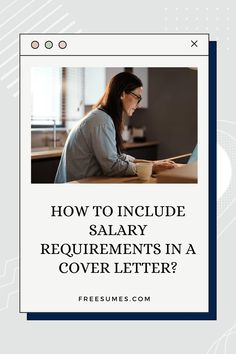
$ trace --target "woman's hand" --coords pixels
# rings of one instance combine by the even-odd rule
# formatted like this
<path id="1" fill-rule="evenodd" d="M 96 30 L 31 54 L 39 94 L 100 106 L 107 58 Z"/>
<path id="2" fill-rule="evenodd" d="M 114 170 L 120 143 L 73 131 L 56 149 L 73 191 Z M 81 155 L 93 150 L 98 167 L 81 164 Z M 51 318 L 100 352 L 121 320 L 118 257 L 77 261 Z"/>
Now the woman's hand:
<path id="1" fill-rule="evenodd" d="M 154 174 L 162 171 L 168 169 L 176 168 L 177 166 L 178 165 L 174 162 L 169 160 L 161 160 L 159 161 L 155 161 L 153 164 L 152 173 L 154 173 Z"/>

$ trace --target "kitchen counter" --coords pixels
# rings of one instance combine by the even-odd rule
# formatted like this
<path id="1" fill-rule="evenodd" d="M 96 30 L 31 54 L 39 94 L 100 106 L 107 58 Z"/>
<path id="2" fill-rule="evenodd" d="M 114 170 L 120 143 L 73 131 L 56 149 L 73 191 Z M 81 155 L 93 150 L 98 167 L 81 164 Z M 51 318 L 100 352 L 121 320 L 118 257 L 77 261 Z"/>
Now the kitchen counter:
<path id="1" fill-rule="evenodd" d="M 32 160 L 41 159 L 45 159 L 59 157 L 61 156 L 63 149 L 63 147 L 53 148 L 44 147 L 40 148 L 33 148 L 31 152 L 31 158 Z M 149 142 L 131 143 L 125 143 L 124 145 L 124 149 L 126 150 L 137 149 L 148 147 L 154 147 L 159 145 L 159 141 L 147 141 Z"/>
<path id="2" fill-rule="evenodd" d="M 41 159 L 45 159 L 55 157 L 60 157 L 62 153 L 63 149 L 62 147 L 57 147 L 59 148 L 33 148 L 31 151 L 31 158 L 32 160 Z"/>

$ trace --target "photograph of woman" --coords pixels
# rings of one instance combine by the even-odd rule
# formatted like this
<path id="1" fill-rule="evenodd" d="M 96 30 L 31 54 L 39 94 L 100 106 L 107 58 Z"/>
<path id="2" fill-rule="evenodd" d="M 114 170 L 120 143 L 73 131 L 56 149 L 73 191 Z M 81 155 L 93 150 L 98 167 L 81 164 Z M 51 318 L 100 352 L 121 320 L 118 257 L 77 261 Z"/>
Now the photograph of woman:
<path id="1" fill-rule="evenodd" d="M 135 75 L 129 72 L 121 72 L 112 78 L 108 84 L 103 95 L 88 114 L 77 123 L 71 131 L 65 144 L 55 179 L 55 183 L 64 183 L 93 176 L 107 176 L 111 177 L 136 176 L 136 163 L 143 162 L 152 162 L 152 172 L 157 173 L 165 169 L 176 168 L 175 164 L 171 161 L 165 160 L 156 161 L 140 160 L 133 157 L 122 152 L 123 148 L 122 134 L 124 125 L 124 118 L 127 114 L 130 118 L 139 107 L 142 97 L 143 85 L 140 79 Z"/>

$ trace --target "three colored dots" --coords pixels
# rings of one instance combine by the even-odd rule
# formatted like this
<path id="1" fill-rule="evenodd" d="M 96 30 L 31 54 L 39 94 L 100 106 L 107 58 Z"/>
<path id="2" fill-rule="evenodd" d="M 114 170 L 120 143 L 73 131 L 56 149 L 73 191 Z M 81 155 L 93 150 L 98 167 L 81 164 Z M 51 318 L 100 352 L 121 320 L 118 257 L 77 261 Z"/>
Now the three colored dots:
<path id="1" fill-rule="evenodd" d="M 49 40 L 45 42 L 44 45 L 46 49 L 51 49 L 53 46 L 53 42 Z M 58 47 L 61 49 L 65 49 L 67 47 L 67 43 L 65 41 L 61 41 L 58 43 Z M 31 47 L 34 49 L 38 49 L 40 44 L 39 43 L 38 41 L 32 41 L 31 43 Z"/>

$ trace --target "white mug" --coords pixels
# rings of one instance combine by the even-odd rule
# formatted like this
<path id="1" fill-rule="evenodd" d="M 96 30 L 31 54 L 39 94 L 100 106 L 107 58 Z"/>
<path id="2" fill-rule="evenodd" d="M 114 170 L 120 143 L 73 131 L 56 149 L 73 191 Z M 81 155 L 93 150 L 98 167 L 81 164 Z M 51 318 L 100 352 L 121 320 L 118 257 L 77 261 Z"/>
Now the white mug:
<path id="1" fill-rule="evenodd" d="M 148 181 L 152 173 L 152 168 L 153 164 L 150 162 L 141 162 L 143 163 L 138 163 L 136 164 L 136 168 L 137 174 L 140 180 L 144 181 Z"/>

